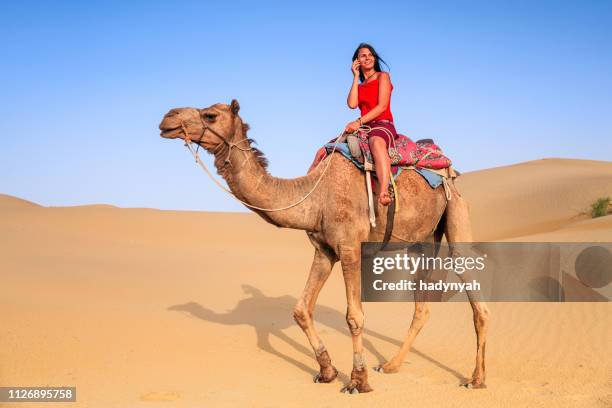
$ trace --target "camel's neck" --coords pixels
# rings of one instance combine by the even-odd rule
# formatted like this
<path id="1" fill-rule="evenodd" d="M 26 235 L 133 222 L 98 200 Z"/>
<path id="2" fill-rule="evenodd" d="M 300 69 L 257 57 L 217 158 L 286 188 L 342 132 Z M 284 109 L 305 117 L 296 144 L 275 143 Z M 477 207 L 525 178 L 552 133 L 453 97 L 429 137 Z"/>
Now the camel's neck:
<path id="1" fill-rule="evenodd" d="M 247 150 L 241 150 L 234 146 L 228 156 L 228 147 L 226 146 L 215 154 L 215 164 L 219 173 L 226 181 L 230 189 L 236 197 L 254 206 L 269 209 L 281 208 L 298 202 L 311 191 L 320 175 L 320 171 L 315 171 L 306 176 L 293 179 L 283 179 L 274 177 L 268 173 L 264 166 L 260 163 L 258 155 L 255 151 L 249 149 L 251 144 L 247 141 L 238 143 L 239 147 Z M 315 192 L 301 203 L 289 209 L 278 211 L 265 211 L 252 209 L 268 222 L 280 227 L 315 231 L 320 218 L 321 205 L 319 192 Z M 240 132 L 232 139 L 238 141 L 244 139 L 245 135 Z M 224 162 L 229 156 L 229 164 Z"/>

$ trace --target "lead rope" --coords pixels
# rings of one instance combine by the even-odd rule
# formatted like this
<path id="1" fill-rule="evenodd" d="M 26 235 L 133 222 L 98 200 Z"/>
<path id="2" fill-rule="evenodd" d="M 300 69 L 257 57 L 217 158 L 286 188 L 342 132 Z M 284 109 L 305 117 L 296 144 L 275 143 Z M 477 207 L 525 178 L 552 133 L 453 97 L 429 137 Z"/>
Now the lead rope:
<path id="1" fill-rule="evenodd" d="M 272 208 L 265 208 L 252 205 L 238 198 L 228 189 L 219 182 L 212 174 L 207 167 L 202 161 L 197 151 L 194 151 L 191 145 L 192 141 L 185 133 L 185 145 L 191 153 L 196 161 L 213 181 L 219 187 L 238 201 L 247 207 L 262 211 L 271 212 L 279 211 L 288 209 L 298 205 L 308 198 L 316 189 L 329 167 L 333 158 L 333 154 L 336 150 L 340 137 L 345 132 L 343 132 L 335 140 L 330 157 L 326 166 L 313 187 L 305 196 L 298 201 L 285 207 L 270 209 Z M 232 147 L 236 147 L 243 151 L 250 150 L 241 148 L 233 143 L 226 142 L 229 146 L 230 153 Z M 229 152 L 225 162 L 229 162 Z M 184 126 L 183 131 L 185 131 Z"/>

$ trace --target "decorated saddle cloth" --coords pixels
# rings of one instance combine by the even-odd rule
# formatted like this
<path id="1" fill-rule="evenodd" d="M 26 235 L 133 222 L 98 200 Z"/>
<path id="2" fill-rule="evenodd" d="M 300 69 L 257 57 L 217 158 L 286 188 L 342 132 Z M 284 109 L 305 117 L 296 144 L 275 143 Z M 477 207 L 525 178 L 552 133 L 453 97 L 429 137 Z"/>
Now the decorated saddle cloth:
<path id="1" fill-rule="evenodd" d="M 415 142 L 406 136 L 399 133 L 395 143 L 392 140 L 389 150 L 389 155 L 391 159 L 391 173 L 394 179 L 400 174 L 403 168 L 412 168 L 424 178 L 433 189 L 443 183 L 441 175 L 427 169 L 436 170 L 445 169 L 451 167 L 451 160 L 445 156 L 440 148 L 430 139 Z M 366 169 L 362 158 L 355 158 L 351 153 L 347 143 L 338 143 L 335 150 L 340 153 L 362 170 Z M 358 133 L 359 145 L 363 155 L 368 162 L 373 163 L 372 156 L 366 134 Z M 328 155 L 332 152 L 334 145 L 336 139 L 333 139 L 324 146 Z M 325 158 L 327 156 L 322 156 L 319 161 Z"/>
<path id="2" fill-rule="evenodd" d="M 451 160 L 445 156 L 440 148 L 431 139 L 427 139 L 415 142 L 406 136 L 398 133 L 396 140 L 392 140 L 389 149 L 389 153 L 391 160 L 391 165 L 402 166 L 413 166 L 431 169 L 443 169 L 451 166 Z M 373 162 L 371 153 L 366 133 L 360 131 L 357 135 L 359 139 L 359 145 L 366 158 L 369 162 Z"/>

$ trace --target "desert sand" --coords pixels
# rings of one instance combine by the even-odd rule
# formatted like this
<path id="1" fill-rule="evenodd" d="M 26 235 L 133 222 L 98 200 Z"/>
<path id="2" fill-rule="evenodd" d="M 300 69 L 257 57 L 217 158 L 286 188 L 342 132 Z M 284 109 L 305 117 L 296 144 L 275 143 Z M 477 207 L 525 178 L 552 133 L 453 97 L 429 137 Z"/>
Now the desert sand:
<path id="1" fill-rule="evenodd" d="M 608 303 L 491 303 L 492 320 L 487 349 L 487 390 L 470 390 L 457 386 L 472 373 L 476 345 L 469 307 L 466 303 L 431 304 L 432 316 L 398 374 L 369 373 L 374 392 L 356 396 L 339 393 L 351 370 L 351 342 L 344 318 L 346 306 L 342 279 L 338 265 L 320 296 L 315 316 L 321 335 L 340 374 L 332 384 L 314 384 L 311 379 L 317 370 L 307 339 L 292 319 L 292 310 L 302 290 L 313 252 L 304 232 L 274 228 L 252 213 L 209 213 L 106 206 L 44 207 L 12 196 L 0 195 L 0 301 L 4 308 L 0 326 L 0 386 L 77 386 L 77 403 L 50 405 L 94 407 L 326 406 L 497 407 L 612 407 L 612 305 Z M 582 241 L 612 242 L 612 215 L 591 220 L 586 212 L 598 197 L 612 196 L 612 162 L 560 159 L 546 159 L 463 174 L 458 180 L 458 189 L 470 203 L 476 241 Z M 394 354 L 411 321 L 412 303 L 365 303 L 367 364 L 372 367 Z M 14 406 L 42 406 L 22 403 Z M 217 188 L 210 183 L 201 188 Z"/>

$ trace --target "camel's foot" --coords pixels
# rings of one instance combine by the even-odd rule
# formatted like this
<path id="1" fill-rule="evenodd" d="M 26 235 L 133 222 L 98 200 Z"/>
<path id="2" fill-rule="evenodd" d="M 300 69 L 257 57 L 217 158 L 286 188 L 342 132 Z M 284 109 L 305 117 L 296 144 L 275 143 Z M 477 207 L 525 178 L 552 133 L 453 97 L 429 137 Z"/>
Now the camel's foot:
<path id="1" fill-rule="evenodd" d="M 356 394 L 370 392 L 374 390 L 369 386 L 368 381 L 367 370 L 365 366 L 360 369 L 353 368 L 351 375 L 351 379 L 349 383 L 342 388 L 341 392 L 348 394 Z"/>
<path id="2" fill-rule="evenodd" d="M 374 368 L 374 370 L 380 373 L 397 373 L 399 370 L 399 364 L 394 363 L 391 361 L 389 361 Z"/>
<path id="3" fill-rule="evenodd" d="M 312 379 L 316 383 L 328 383 L 332 381 L 337 377 L 338 373 L 337 369 L 331 364 L 331 359 L 327 351 L 323 348 L 321 349 L 324 350 L 319 352 L 316 357 L 318 362 L 320 366 L 320 372 Z"/>
<path id="4" fill-rule="evenodd" d="M 327 383 L 331 382 L 337 378 L 338 372 L 336 368 L 332 365 L 324 367 L 321 367 L 320 372 L 314 376 L 313 381 L 316 383 Z"/>
<path id="5" fill-rule="evenodd" d="M 484 379 L 474 378 L 473 379 L 465 383 L 461 384 L 461 386 L 470 389 L 482 389 L 487 388 L 486 383 L 485 385 Z"/>

